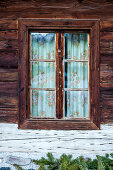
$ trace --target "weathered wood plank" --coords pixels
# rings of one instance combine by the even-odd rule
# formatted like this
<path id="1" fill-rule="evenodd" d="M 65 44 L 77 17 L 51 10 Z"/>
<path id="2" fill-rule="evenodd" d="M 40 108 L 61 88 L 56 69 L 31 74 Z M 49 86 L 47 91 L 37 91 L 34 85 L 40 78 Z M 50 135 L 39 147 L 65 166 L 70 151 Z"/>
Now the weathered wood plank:
<path id="1" fill-rule="evenodd" d="M 113 84 L 113 63 L 112 62 L 108 64 L 103 63 L 105 64 L 100 64 L 100 82 L 103 83 L 103 82 L 110 83 L 112 82 Z"/>
<path id="2" fill-rule="evenodd" d="M 19 56 L 18 51 L 14 50 L 9 50 L 5 49 L 7 50 L 0 50 L 0 67 L 11 68 L 17 68 L 18 66 L 18 54 Z"/>
<path id="3" fill-rule="evenodd" d="M 105 90 L 103 91 L 108 90 L 113 90 L 113 82 L 103 82 L 105 83 L 100 83 L 100 90 Z"/>
<path id="4" fill-rule="evenodd" d="M 100 42 L 110 42 L 108 41 L 113 42 L 113 31 L 111 32 L 100 32 Z"/>
<path id="5" fill-rule="evenodd" d="M 18 83 L 16 82 L 0 82 L 0 107 L 3 108 L 14 107 L 18 107 Z"/>
<path id="6" fill-rule="evenodd" d="M 2 17 L 4 18 L 0 18 L 0 30 L 4 30 L 13 29 L 18 29 L 18 20 L 16 19 L 10 19 L 6 18 Z M 4 15 L 5 17 L 6 15 L 7 14 Z M 7 11 L 5 12 L 7 13 Z M 0 13 L 1 13 L 1 12 L 0 11 Z"/>
<path id="7" fill-rule="evenodd" d="M 0 40 L 4 40 L 15 39 L 13 40 L 18 39 L 18 31 L 16 30 L 7 30 L 3 31 L 0 31 Z"/>
<path id="8" fill-rule="evenodd" d="M 0 93 L 3 94 L 2 92 L 3 90 L 7 92 L 4 94 L 4 95 L 8 93 L 12 93 L 17 95 L 18 91 L 17 92 L 18 88 L 18 82 L 7 82 L 9 83 L 5 82 L 0 82 Z"/>
<path id="9" fill-rule="evenodd" d="M 104 20 L 100 22 L 100 31 L 113 31 L 113 20 L 111 19 L 112 20 L 107 19 L 109 20 Z"/>
<path id="10" fill-rule="evenodd" d="M 11 81 L 12 82 L 18 81 L 18 70 L 16 69 L 9 69 L 5 68 L 4 70 L 4 68 L 0 68 L 0 82 L 4 82 L 4 81 L 8 83 L 9 82 Z"/>
<path id="11" fill-rule="evenodd" d="M 0 99 L 0 107 L 3 108 L 14 107 L 18 107 L 18 101 L 17 97 L 14 96 L 14 97 L 8 95 L 6 96 L 1 96 Z"/>
<path id="12" fill-rule="evenodd" d="M 3 50 L 8 49 L 14 49 L 12 50 L 17 49 L 18 49 L 18 40 L 13 40 L 15 39 L 11 40 L 0 40 L 0 50 L 3 49 L 1 50 L 5 49 Z"/>
<path id="13" fill-rule="evenodd" d="M 101 32 L 100 35 L 100 50 L 101 62 L 105 62 L 110 63 L 112 60 L 113 62 L 113 32 Z"/>
<path id="14" fill-rule="evenodd" d="M 74 0 L 76 1 L 70 0 L 71 1 L 65 0 L 65 4 L 63 1 L 59 1 L 55 0 L 54 1 L 48 0 L 49 1 L 45 0 L 45 1 L 38 0 L 38 2 L 37 4 L 37 0 L 31 1 L 30 0 L 28 4 L 27 1 L 23 2 L 22 0 L 18 1 L 13 1 L 13 4 L 11 0 L 6 0 L 4 1 L 0 1 L 0 6 L 2 11 L 9 9 L 8 10 L 14 9 L 14 11 L 18 10 L 19 9 L 24 9 L 26 7 L 28 10 L 31 6 L 31 10 L 33 8 L 37 8 L 41 7 L 46 8 L 61 8 L 59 9 L 63 8 L 67 8 L 65 9 L 69 8 L 73 9 L 77 8 L 83 10 L 93 10 L 98 9 L 102 10 L 102 6 L 104 8 L 109 8 L 107 7 L 112 8 L 113 6 L 112 1 L 107 2 L 107 1 L 104 0 L 104 1 L 95 0 L 95 2 L 91 0 L 80 1 Z"/>
<path id="15" fill-rule="evenodd" d="M 109 87 L 105 88 L 102 88 L 100 95 L 100 104 L 101 118 L 101 122 L 108 123 L 109 122 L 113 122 L 113 88 L 110 89 Z"/>
<path id="16" fill-rule="evenodd" d="M 13 108 L 8 108 L 10 107 L 6 108 L 0 108 L 0 122 L 6 122 L 17 123 L 18 121 L 18 108 L 17 107 Z"/>

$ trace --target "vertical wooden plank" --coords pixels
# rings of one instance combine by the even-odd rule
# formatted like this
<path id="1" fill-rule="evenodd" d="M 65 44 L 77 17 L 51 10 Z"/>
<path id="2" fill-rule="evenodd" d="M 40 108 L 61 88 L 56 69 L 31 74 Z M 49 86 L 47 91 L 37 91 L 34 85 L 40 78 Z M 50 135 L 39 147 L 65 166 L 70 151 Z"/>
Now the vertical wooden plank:
<path id="1" fill-rule="evenodd" d="M 97 22 L 99 21 L 95 22 L 95 24 L 92 28 L 90 38 L 91 45 L 90 50 L 91 50 L 90 57 L 90 107 L 91 105 L 90 110 L 90 118 L 99 129 L 100 127 L 100 120 L 99 103 L 100 100 L 99 87 L 100 89 L 99 85 L 99 81 L 100 67 L 99 50 L 99 22 Z"/>

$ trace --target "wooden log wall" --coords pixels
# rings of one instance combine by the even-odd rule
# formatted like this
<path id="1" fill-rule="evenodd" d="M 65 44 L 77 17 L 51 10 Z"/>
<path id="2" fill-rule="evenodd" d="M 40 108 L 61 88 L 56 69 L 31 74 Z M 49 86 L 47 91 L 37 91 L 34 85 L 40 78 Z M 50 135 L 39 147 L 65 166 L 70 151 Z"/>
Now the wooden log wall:
<path id="1" fill-rule="evenodd" d="M 19 53 L 18 40 L 18 18 L 62 18 L 85 19 L 100 19 L 100 103 L 101 123 L 113 122 L 113 1 L 111 0 L 64 0 L 66 1 L 60 0 L 22 0 L 18 1 L 14 0 L 2 0 L 0 3 L 0 122 L 10 122 L 17 123 L 18 119 L 18 57 Z"/>

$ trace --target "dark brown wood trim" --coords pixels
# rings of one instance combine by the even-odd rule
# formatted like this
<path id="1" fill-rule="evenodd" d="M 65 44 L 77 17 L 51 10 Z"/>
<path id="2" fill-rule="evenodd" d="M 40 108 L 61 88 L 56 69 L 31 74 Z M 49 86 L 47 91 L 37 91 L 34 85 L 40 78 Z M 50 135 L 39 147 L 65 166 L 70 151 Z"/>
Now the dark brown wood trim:
<path id="1" fill-rule="evenodd" d="M 19 43 L 20 47 L 19 62 L 19 124 L 19 128 L 26 129 L 79 129 L 99 129 L 100 127 L 99 101 L 99 21 L 97 20 L 86 20 L 66 19 L 19 19 Z M 28 31 L 34 29 L 36 30 L 41 29 L 47 29 L 56 30 L 60 29 L 60 30 L 64 29 L 71 30 L 84 30 L 88 29 L 90 33 L 90 120 L 84 120 L 84 119 L 79 121 L 77 120 L 65 120 L 65 121 L 61 119 L 59 120 L 45 120 L 47 121 L 39 120 L 33 120 L 27 119 L 26 115 L 28 114 L 27 111 L 27 105 L 26 101 L 27 93 L 27 83 L 26 85 L 28 78 L 26 68 L 27 70 L 26 60 L 28 57 L 28 45 L 26 44 L 28 41 Z M 62 43 L 60 44 L 59 39 L 62 39 L 61 33 L 57 34 L 56 39 L 58 43 L 57 44 L 56 50 L 58 50 L 59 46 L 62 49 L 60 54 L 56 53 L 56 76 L 57 80 L 56 91 L 57 92 L 56 99 L 57 97 L 56 104 L 56 108 L 57 118 L 61 118 L 62 116 L 63 110 L 62 105 L 63 107 L 62 101 L 63 103 L 62 94 L 63 82 L 61 77 L 64 77 L 63 76 L 63 71 L 61 67 L 58 65 L 62 63 L 63 50 Z M 59 74 L 58 66 L 61 70 L 61 76 Z M 59 87 L 59 82 L 61 83 L 61 87 Z"/>
<path id="2" fill-rule="evenodd" d="M 39 120 L 37 123 L 37 120 L 26 120 L 22 126 L 21 124 L 21 129 L 41 129 L 56 130 L 56 129 L 59 130 L 99 130 L 99 129 L 94 123 L 89 120 L 76 121 L 72 120 Z"/>
<path id="3" fill-rule="evenodd" d="M 56 118 L 59 118 L 59 111 L 60 113 L 59 108 L 60 106 L 59 99 L 60 101 L 59 88 L 60 81 L 59 76 L 59 60 L 58 47 L 59 49 L 58 43 L 59 37 L 59 33 L 57 33 L 56 36 Z"/>
<path id="4" fill-rule="evenodd" d="M 91 30 L 90 39 L 90 78 L 89 82 L 91 83 L 90 86 L 90 119 L 96 126 L 100 128 L 100 120 L 99 103 L 99 87 L 100 89 L 99 84 L 99 79 L 100 71 L 99 73 L 100 67 L 99 69 L 100 64 L 99 53 L 99 23 L 97 20 L 96 22 L 93 26 Z"/>

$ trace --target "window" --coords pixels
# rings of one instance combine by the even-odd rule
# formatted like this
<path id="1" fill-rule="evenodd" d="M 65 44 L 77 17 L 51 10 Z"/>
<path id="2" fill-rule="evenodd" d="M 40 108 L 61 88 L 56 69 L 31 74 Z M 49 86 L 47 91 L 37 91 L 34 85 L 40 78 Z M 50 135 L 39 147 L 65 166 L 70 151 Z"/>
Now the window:
<path id="1" fill-rule="evenodd" d="M 99 37 L 99 33 L 98 20 L 52 20 L 24 19 L 20 19 L 19 22 L 20 53 L 19 64 L 19 128 L 44 129 L 100 129 L 99 101 L 99 43 L 98 41 Z"/>

